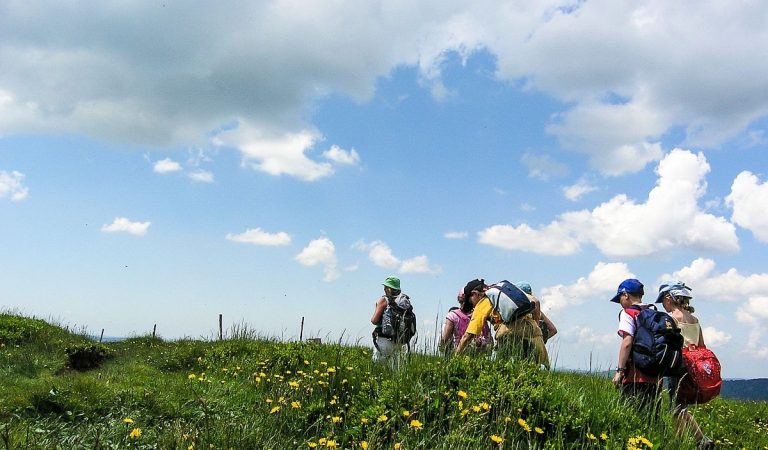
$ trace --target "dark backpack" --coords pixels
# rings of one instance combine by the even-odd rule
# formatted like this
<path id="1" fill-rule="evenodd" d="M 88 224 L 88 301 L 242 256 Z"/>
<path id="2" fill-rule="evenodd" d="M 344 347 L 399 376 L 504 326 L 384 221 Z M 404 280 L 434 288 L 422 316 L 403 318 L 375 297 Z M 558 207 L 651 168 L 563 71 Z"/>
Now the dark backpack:
<path id="1" fill-rule="evenodd" d="M 382 317 L 380 334 L 398 344 L 408 344 L 411 339 L 416 333 L 416 318 L 409 297 L 403 293 L 396 297 L 386 297 L 388 303 Z"/>
<path id="2" fill-rule="evenodd" d="M 631 352 L 631 356 L 634 367 L 649 376 L 660 376 L 681 375 L 685 370 L 682 353 L 682 349 L 684 340 L 680 330 L 675 321 L 669 314 L 657 310 L 653 304 L 644 308 L 634 305 L 624 310 L 635 319 L 636 328 Z"/>

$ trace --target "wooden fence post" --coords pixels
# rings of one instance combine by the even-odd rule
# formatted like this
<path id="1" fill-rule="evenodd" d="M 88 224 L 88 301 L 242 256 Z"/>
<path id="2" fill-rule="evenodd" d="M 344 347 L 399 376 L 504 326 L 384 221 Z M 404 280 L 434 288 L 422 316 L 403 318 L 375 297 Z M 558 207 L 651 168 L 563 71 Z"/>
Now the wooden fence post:
<path id="1" fill-rule="evenodd" d="M 301 320 L 300 335 L 300 342 L 303 342 L 303 337 L 304 319 L 306 319 L 302 316 Z"/>
<path id="2" fill-rule="evenodd" d="M 222 326 L 223 315 L 221 314 L 219 314 L 219 319 L 218 317 L 219 323 L 219 340 L 223 340 L 223 324 Z"/>
<path id="3" fill-rule="evenodd" d="M 153 341 L 156 337 L 156 329 L 157 325 L 155 323 L 153 327 L 152 337 Z"/>
<path id="4" fill-rule="evenodd" d="M 101 333 L 100 340 L 99 338 L 99 343 L 102 343 L 104 333 L 104 329 L 102 327 Z"/>

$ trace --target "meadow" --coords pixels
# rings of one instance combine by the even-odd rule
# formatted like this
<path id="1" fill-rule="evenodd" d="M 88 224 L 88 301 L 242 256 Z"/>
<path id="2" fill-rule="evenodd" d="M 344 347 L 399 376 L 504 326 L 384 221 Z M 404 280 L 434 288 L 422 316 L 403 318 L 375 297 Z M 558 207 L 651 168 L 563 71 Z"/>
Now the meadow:
<path id="1" fill-rule="evenodd" d="M 241 325 L 220 339 L 187 339 L 171 341 L 145 336 L 102 345 L 90 341 L 83 332 L 75 332 L 42 320 L 8 313 L 0 315 L 0 449 L 401 449 L 695 449 L 691 436 L 677 437 L 668 413 L 653 419 L 637 413 L 621 398 L 606 377 L 557 371 L 547 372 L 523 363 L 468 356 L 450 358 L 415 352 L 396 366 L 372 363 L 370 348 L 353 345 L 283 342 L 263 337 Z M 768 403 L 717 399 L 692 411 L 706 433 L 717 441 L 718 449 L 768 449 Z M 68 366 L 84 355 L 98 367 L 80 371 Z"/>

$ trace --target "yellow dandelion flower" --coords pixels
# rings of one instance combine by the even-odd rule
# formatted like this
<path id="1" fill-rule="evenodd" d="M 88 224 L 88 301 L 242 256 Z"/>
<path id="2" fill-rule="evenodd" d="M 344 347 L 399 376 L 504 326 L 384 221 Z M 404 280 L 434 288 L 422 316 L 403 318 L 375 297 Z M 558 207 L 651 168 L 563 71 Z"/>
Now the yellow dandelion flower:
<path id="1" fill-rule="evenodd" d="M 335 373 L 336 371 L 335 367 L 328 367 L 327 370 L 328 373 Z"/>
<path id="2" fill-rule="evenodd" d="M 269 404 L 273 403 L 273 400 L 269 398 L 265 399 L 265 401 L 268 405 Z"/>
<path id="3" fill-rule="evenodd" d="M 520 418 L 518 419 L 518 423 L 526 432 L 530 432 L 531 430 L 531 428 L 524 419 Z"/>
<path id="4" fill-rule="evenodd" d="M 411 415 L 409 411 L 405 410 L 401 412 L 402 416 L 407 417 Z"/>
<path id="5" fill-rule="evenodd" d="M 342 418 L 338 416 L 334 416 L 333 418 L 332 416 L 332 422 L 335 423 L 340 423 L 342 422 Z"/>
<path id="6" fill-rule="evenodd" d="M 326 448 L 330 448 L 334 449 L 338 447 L 337 442 L 334 440 L 328 440 L 326 443 Z"/>
<path id="7" fill-rule="evenodd" d="M 327 442 L 327 439 L 325 438 L 321 438 L 318 440 L 318 444 L 322 446 L 325 446 Z"/>
<path id="8" fill-rule="evenodd" d="M 543 434 L 544 432 L 544 430 L 543 429 L 539 427 L 535 427 L 534 430 L 537 434 Z"/>
<path id="9" fill-rule="evenodd" d="M 490 409 L 490 405 L 486 402 L 484 402 L 480 404 L 480 406 L 483 410 L 488 411 Z"/>
<path id="10" fill-rule="evenodd" d="M 259 375 L 259 376 L 263 378 L 267 377 L 267 376 L 264 372 L 260 372 Z"/>
<path id="11" fill-rule="evenodd" d="M 316 448 L 318 444 L 316 442 L 310 441 L 308 442 L 307 443 L 308 447 L 312 448 Z"/>
<path id="12" fill-rule="evenodd" d="M 458 409 L 463 409 L 464 405 L 463 406 L 463 401 L 459 400 L 458 403 Z"/>
<path id="13" fill-rule="evenodd" d="M 291 407 L 294 409 L 299 409 L 301 407 L 301 403 L 298 401 L 295 401 L 291 402 Z"/>
<path id="14" fill-rule="evenodd" d="M 333 405 L 337 404 L 337 400 L 335 399 L 331 399 L 333 400 L 330 400 L 329 404 L 332 405 Z"/>
<path id="15" fill-rule="evenodd" d="M 129 436 L 130 438 L 135 439 L 139 438 L 142 434 L 142 432 L 140 428 L 135 428 L 130 432 Z"/>
<path id="16" fill-rule="evenodd" d="M 123 423 L 127 424 L 131 424 L 134 423 L 134 420 L 128 417 L 127 417 L 123 419 Z"/>
<path id="17" fill-rule="evenodd" d="M 402 444 L 400 443 L 395 443 L 393 448 L 395 449 L 393 450 L 401 450 L 402 446 Z"/>
<path id="18" fill-rule="evenodd" d="M 388 418 L 386 415 L 382 414 L 377 419 L 378 422 L 385 422 L 389 419 Z"/>
<path id="19" fill-rule="evenodd" d="M 310 363 L 308 360 L 304 360 L 304 364 L 307 365 L 311 364 Z"/>
<path id="20" fill-rule="evenodd" d="M 597 439 L 595 435 L 591 432 L 586 434 L 586 437 L 591 440 L 595 440 Z"/>
<path id="21" fill-rule="evenodd" d="M 505 420 L 505 423 L 508 423 L 512 421 L 512 418 L 510 416 L 506 416 L 504 420 Z"/>
<path id="22" fill-rule="evenodd" d="M 457 394 L 460 397 L 464 399 L 467 398 L 468 394 L 464 391 L 463 390 L 459 390 Z"/>
<path id="23" fill-rule="evenodd" d="M 196 378 L 196 375 L 194 373 L 190 373 L 187 378 L 191 380 Z"/>
<path id="24" fill-rule="evenodd" d="M 360 448 L 363 450 L 367 450 L 368 448 L 368 442 L 366 441 L 361 441 L 360 444 Z"/>
<path id="25" fill-rule="evenodd" d="M 295 389 L 299 387 L 299 383 L 295 381 L 292 381 L 288 382 L 289 387 L 293 388 Z"/>
<path id="26" fill-rule="evenodd" d="M 473 407 L 472 405 L 472 410 L 477 413 L 478 412 L 480 412 L 481 408 L 479 407 L 481 406 L 475 405 Z"/>
<path id="27" fill-rule="evenodd" d="M 461 413 L 462 417 L 467 415 L 469 412 L 468 408 L 461 411 Z"/>
<path id="28" fill-rule="evenodd" d="M 423 424 L 418 420 L 414 419 L 410 421 L 410 427 L 413 429 L 420 430 L 423 428 Z"/>
<path id="29" fill-rule="evenodd" d="M 603 432 L 602 434 L 601 432 L 600 439 L 604 441 L 608 440 L 608 436 L 607 434 Z"/>
<path id="30" fill-rule="evenodd" d="M 369 419 L 367 418 L 361 418 L 361 424 L 363 424 L 367 425 L 369 423 Z"/>
<path id="31" fill-rule="evenodd" d="M 270 410 L 270 414 L 273 414 L 279 412 L 281 408 L 280 406 L 275 406 Z"/>
<path id="32" fill-rule="evenodd" d="M 493 434 L 490 438 L 494 443 L 499 444 L 499 445 L 503 443 L 504 439 L 500 436 Z"/>
<path id="33" fill-rule="evenodd" d="M 644 437 L 641 437 L 641 442 L 650 448 L 653 448 L 654 444 L 651 441 Z"/>

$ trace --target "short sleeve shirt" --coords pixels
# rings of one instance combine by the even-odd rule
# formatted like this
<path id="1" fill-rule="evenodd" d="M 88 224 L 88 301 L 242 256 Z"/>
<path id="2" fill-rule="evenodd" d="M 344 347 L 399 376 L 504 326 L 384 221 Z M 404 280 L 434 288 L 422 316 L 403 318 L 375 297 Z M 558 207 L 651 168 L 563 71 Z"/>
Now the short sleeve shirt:
<path id="1" fill-rule="evenodd" d="M 481 335 L 486 322 L 490 320 L 495 325 L 501 322 L 501 319 L 498 313 L 494 310 L 490 301 L 487 297 L 484 297 L 475 307 L 470 321 L 465 332 L 475 335 Z"/>
<path id="2" fill-rule="evenodd" d="M 656 377 L 649 376 L 634 368 L 631 356 L 627 360 L 627 371 L 623 381 L 624 384 L 631 383 L 650 383 L 657 384 L 660 380 Z M 619 327 L 617 333 L 619 336 L 623 338 L 628 335 L 634 337 L 636 330 L 636 322 L 633 316 L 625 310 L 621 310 L 619 317 Z M 642 305 L 643 309 L 648 306 Z"/>

